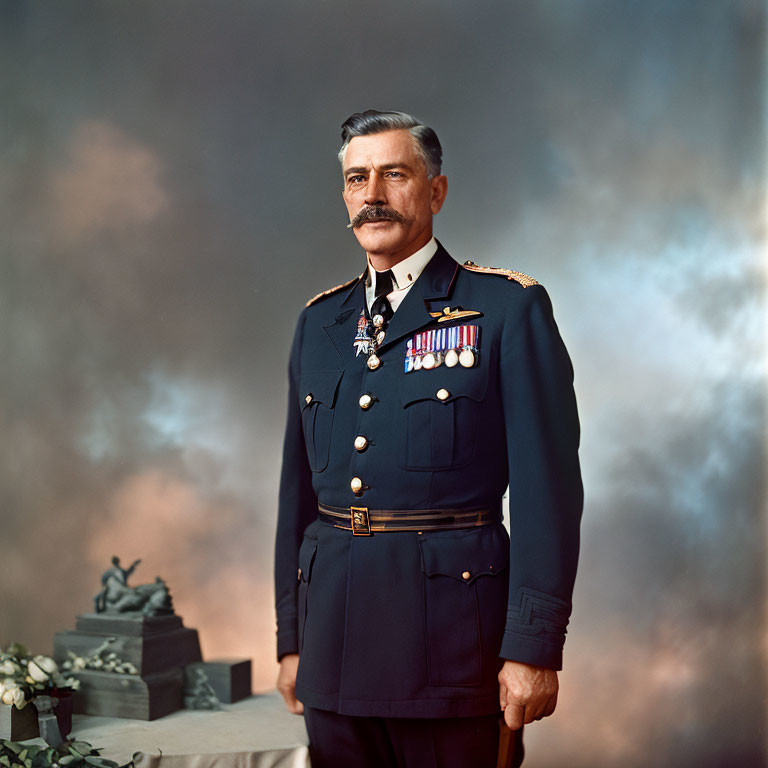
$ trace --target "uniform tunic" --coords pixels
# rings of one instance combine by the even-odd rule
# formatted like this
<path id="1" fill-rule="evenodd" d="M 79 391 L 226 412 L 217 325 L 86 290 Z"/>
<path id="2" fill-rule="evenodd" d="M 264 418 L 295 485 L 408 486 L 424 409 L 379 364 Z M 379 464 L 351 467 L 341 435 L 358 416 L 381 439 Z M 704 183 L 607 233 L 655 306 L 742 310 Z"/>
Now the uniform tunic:
<path id="1" fill-rule="evenodd" d="M 352 344 L 366 295 L 363 276 L 309 304 L 299 318 L 290 355 L 288 409 L 281 479 L 275 561 L 278 656 L 300 652 L 296 697 L 306 705 L 344 714 L 389 717 L 462 717 L 499 712 L 497 673 L 506 658 L 559 670 L 576 569 L 583 497 L 578 457 L 579 431 L 571 363 L 553 318 L 550 301 L 543 287 L 461 267 L 440 245 L 393 315 L 377 353 L 381 365 L 372 370 Z M 317 500 L 329 506 L 393 510 L 497 509 L 509 484 L 511 538 L 501 524 L 461 530 L 388 532 L 359 537 L 317 519 Z M 479 327 L 478 353 L 472 367 L 442 365 L 405 373 L 406 343 L 423 330 L 469 324 Z M 478 311 L 479 316 L 440 323 L 430 314 L 447 308 Z M 352 493 L 353 477 L 363 482 L 362 495 Z M 368 439 L 364 451 L 354 448 L 358 436 Z"/>

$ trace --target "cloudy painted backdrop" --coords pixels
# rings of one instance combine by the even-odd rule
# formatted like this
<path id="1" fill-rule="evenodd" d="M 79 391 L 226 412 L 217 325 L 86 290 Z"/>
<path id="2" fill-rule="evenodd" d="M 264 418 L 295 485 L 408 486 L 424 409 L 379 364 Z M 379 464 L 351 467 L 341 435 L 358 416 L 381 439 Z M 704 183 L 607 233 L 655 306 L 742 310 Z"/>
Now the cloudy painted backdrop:
<path id="1" fill-rule="evenodd" d="M 53 633 L 87 610 L 111 554 L 143 559 L 136 580 L 165 576 L 184 622 L 199 629 L 205 656 L 253 656 L 257 689 L 273 686 L 272 555 L 288 344 L 296 315 L 311 295 L 359 273 L 364 260 L 346 225 L 337 160 L 338 126 L 349 113 L 370 107 L 408 110 L 438 129 L 451 190 L 435 231 L 455 257 L 525 271 L 547 286 L 573 359 L 583 428 L 584 542 L 557 716 L 527 729 L 530 768 L 762 766 L 764 754 L 765 526 L 763 516 L 765 212 L 764 7 L 758 0 L 580 0 L 362 3 L 349 0 L 266 2 L 3 2 L 0 8 L 0 424 L 0 644 L 15 639 L 49 652 Z"/>

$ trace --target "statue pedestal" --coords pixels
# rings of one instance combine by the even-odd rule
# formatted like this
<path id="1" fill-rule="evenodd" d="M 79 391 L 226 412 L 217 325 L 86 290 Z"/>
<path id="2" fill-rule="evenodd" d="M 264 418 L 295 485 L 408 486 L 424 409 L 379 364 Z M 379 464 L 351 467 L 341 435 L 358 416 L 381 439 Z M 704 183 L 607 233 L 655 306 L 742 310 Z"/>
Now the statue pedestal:
<path id="1" fill-rule="evenodd" d="M 137 676 L 89 668 L 71 673 L 81 681 L 81 689 L 75 694 L 74 709 L 75 713 L 152 720 L 180 709 L 183 704 L 184 666 L 202 659 L 197 630 L 183 627 L 182 618 L 176 615 L 146 616 L 134 613 L 114 614 L 89 614 L 77 616 L 76 629 L 59 632 L 54 636 L 54 659 L 60 664 L 69 658 L 69 651 L 86 658 L 109 638 L 115 638 L 101 655 L 114 652 L 120 661 L 133 663 L 138 671 Z"/>
<path id="2" fill-rule="evenodd" d="M 74 710 L 75 714 L 84 714 L 128 718 L 143 720 L 153 720 L 175 712 L 183 707 L 184 670 L 178 666 L 168 670 L 140 677 L 138 676 L 92 670 L 82 670 L 75 674 L 81 680 L 81 687 L 75 698 Z"/>
<path id="3" fill-rule="evenodd" d="M 194 687 L 196 669 L 202 669 L 208 682 L 213 689 L 218 699 L 223 703 L 234 703 L 251 695 L 251 659 L 217 659 L 208 661 L 195 662 L 186 667 L 185 671 L 187 688 Z"/>

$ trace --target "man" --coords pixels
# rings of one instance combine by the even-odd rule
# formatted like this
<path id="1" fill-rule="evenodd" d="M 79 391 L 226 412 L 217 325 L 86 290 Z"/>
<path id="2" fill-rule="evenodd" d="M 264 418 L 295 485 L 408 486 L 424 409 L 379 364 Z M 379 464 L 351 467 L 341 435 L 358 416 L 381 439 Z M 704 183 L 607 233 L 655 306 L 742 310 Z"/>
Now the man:
<path id="1" fill-rule="evenodd" d="M 299 319 L 290 356 L 288 413 L 281 480 L 275 566 L 279 687 L 291 712 L 305 714 L 313 766 L 495 767 L 500 709 L 512 730 L 553 713 L 577 560 L 582 491 L 578 458 L 579 427 L 569 362 L 544 288 L 522 273 L 458 264 L 432 236 L 432 220 L 446 199 L 447 181 L 441 173 L 442 151 L 435 132 L 404 113 L 368 111 L 351 116 L 342 126 L 343 196 L 354 232 L 368 259 L 364 274 L 311 299 Z M 510 536 L 501 523 L 501 497 L 509 484 Z"/>

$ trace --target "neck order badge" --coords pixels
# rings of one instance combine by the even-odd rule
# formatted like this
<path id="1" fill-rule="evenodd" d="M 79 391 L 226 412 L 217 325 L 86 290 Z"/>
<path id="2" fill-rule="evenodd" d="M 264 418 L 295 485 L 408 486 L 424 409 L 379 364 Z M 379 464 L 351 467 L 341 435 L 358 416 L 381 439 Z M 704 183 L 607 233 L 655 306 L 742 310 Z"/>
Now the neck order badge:
<path id="1" fill-rule="evenodd" d="M 356 351 L 356 357 L 362 353 L 367 355 L 374 351 L 374 340 L 369 333 L 370 325 L 369 321 L 364 310 L 362 310 L 358 319 L 356 334 L 353 344 Z"/>

